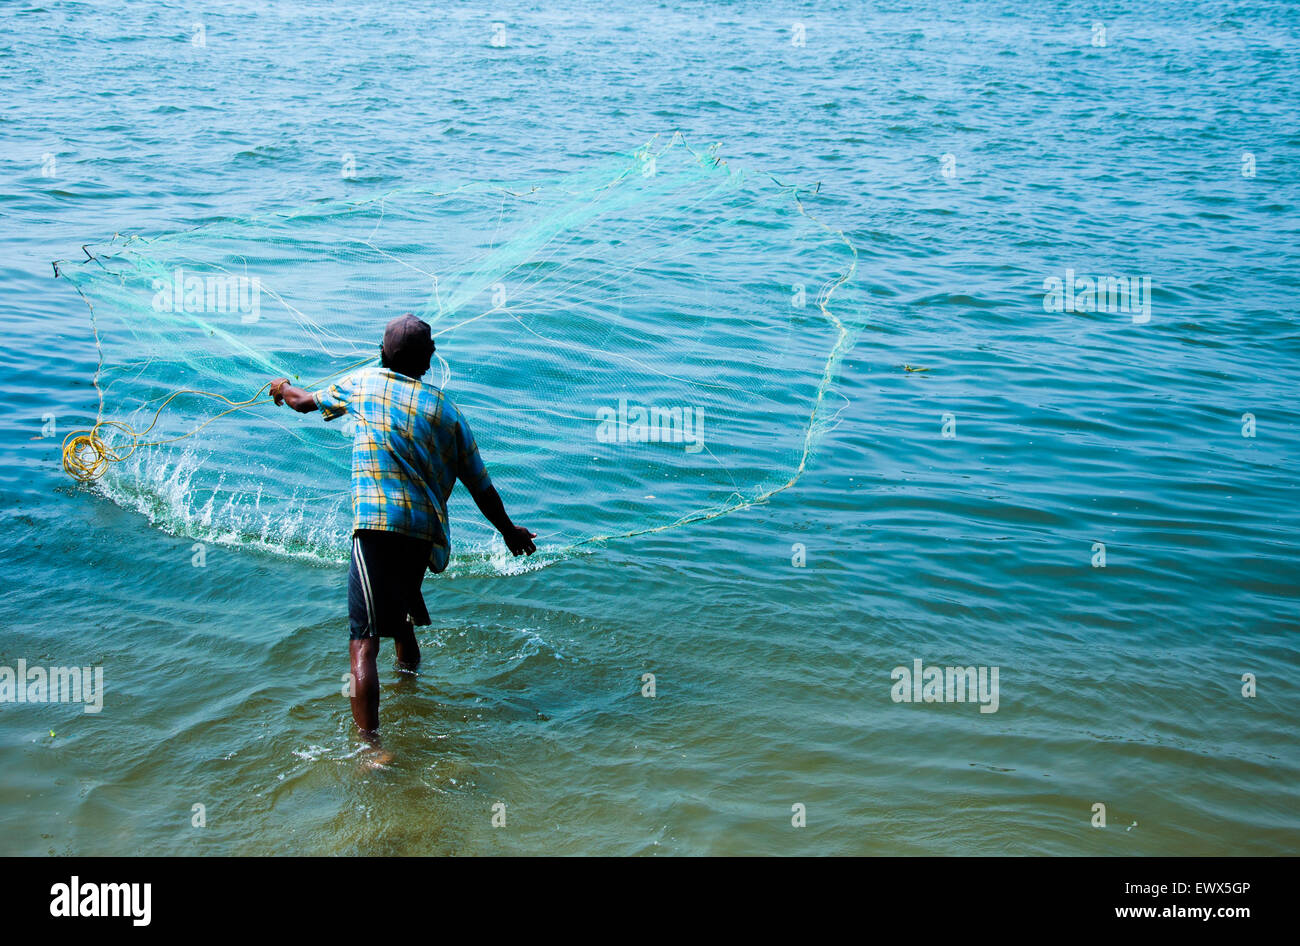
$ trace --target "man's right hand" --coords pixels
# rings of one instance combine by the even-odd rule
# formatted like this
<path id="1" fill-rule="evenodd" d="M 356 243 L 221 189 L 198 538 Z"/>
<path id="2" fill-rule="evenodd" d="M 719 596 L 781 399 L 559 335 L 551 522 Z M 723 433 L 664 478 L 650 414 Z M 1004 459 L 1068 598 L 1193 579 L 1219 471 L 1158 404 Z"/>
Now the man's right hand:
<path id="1" fill-rule="evenodd" d="M 313 396 L 308 392 L 292 385 L 287 378 L 277 378 L 271 383 L 270 394 L 276 405 L 288 404 L 292 409 L 300 413 L 307 413 L 317 410 L 319 406 Z"/>
<path id="2" fill-rule="evenodd" d="M 536 534 L 531 532 L 525 527 L 513 526 L 501 533 L 506 545 L 514 556 L 525 554 L 531 555 L 537 550 L 532 540 L 536 538 Z"/>

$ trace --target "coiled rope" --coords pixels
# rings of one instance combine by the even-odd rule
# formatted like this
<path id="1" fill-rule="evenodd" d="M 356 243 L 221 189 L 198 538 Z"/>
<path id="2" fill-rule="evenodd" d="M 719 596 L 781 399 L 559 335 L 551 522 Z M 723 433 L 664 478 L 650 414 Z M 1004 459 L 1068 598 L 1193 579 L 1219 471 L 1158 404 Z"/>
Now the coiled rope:
<path id="1" fill-rule="evenodd" d="M 212 423 L 235 412 L 274 402 L 272 397 L 264 395 L 274 382 L 267 382 L 248 400 L 238 402 L 218 393 L 194 389 L 182 389 L 171 394 L 159 405 L 147 427 L 137 430 L 124 422 L 100 419 L 88 430 L 75 431 L 68 434 L 62 444 L 62 466 L 67 474 L 85 485 L 102 477 L 112 464 L 126 461 L 139 450 L 177 442 L 194 435 Z M 144 439 L 154 430 L 164 409 L 174 400 L 184 395 L 214 398 L 231 406 L 187 432 L 175 437 L 148 442 Z M 318 388 L 333 379 L 375 360 L 373 356 L 348 366 L 309 385 Z M 125 435 L 128 440 L 116 446 L 109 444 L 101 432 L 114 429 Z"/>

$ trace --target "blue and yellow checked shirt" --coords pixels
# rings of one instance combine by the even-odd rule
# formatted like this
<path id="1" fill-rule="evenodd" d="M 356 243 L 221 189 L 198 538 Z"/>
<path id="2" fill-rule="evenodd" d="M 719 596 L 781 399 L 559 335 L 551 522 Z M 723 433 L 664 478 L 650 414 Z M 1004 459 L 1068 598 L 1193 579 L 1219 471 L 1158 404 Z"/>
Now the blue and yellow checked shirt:
<path id="1" fill-rule="evenodd" d="M 356 423 L 352 459 L 353 528 L 393 531 L 434 542 L 429 566 L 435 573 L 446 569 L 451 539 L 445 504 L 458 478 L 476 498 L 492 485 L 470 429 L 455 404 L 437 388 L 383 368 L 368 367 L 313 395 L 326 421 L 351 413 Z"/>

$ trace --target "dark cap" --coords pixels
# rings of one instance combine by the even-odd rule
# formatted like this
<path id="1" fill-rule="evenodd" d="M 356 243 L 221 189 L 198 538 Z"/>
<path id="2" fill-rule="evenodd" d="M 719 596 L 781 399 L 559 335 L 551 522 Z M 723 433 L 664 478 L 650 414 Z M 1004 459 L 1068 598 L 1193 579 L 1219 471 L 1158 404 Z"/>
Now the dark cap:
<path id="1" fill-rule="evenodd" d="M 381 350 L 390 364 L 397 365 L 417 365 L 427 360 L 432 354 L 435 348 L 430 327 L 427 323 L 407 312 L 389 322 L 385 331 Z"/>

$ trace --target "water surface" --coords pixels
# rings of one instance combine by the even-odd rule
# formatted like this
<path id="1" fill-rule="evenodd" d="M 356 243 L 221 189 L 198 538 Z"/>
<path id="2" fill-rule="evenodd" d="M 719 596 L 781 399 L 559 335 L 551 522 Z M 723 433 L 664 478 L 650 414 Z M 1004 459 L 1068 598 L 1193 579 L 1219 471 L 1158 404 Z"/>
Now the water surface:
<path id="1" fill-rule="evenodd" d="M 1083 3 L 634 5 L 505 4 L 490 18 L 471 5 L 232 3 L 198 13 L 184 3 L 10 3 L 0 14 L 0 536 L 0 664 L 103 665 L 107 691 L 99 715 L 68 705 L 0 705 L 0 850 L 24 854 L 575 854 L 1279 854 L 1297 849 L 1297 478 L 1297 14 L 1289 3 Z M 362 769 L 340 680 L 347 669 L 344 565 L 275 548 L 209 544 L 205 568 L 193 567 L 193 534 L 70 481 L 59 468 L 61 435 L 94 419 L 96 352 L 85 304 L 49 266 L 119 232 L 156 232 L 418 184 L 521 179 L 575 172 L 676 130 L 741 164 L 819 189 L 809 206 L 844 230 L 859 251 L 855 316 L 867 324 L 833 388 L 842 412 L 795 487 L 736 515 L 596 547 L 523 571 L 463 558 L 424 586 L 435 624 L 420 635 L 427 662 L 415 680 L 383 670 L 387 770 Z M 891 670 L 913 662 L 999 667 L 1000 705 L 894 703 Z M 1045 311 L 1044 279 L 1076 274 L 1151 277 L 1150 321 L 1123 313 Z M 555 525 L 520 472 L 498 482 L 518 518 L 542 531 Z M 1090 825 L 1095 803 L 1108 806 L 1105 830 Z M 642 674 L 655 673 L 657 697 L 642 697 Z M 1241 696 L 1245 673 L 1258 676 L 1258 696 Z M 807 806 L 807 827 L 791 827 L 794 804 Z M 793 406 L 770 423 L 803 422 Z"/>

